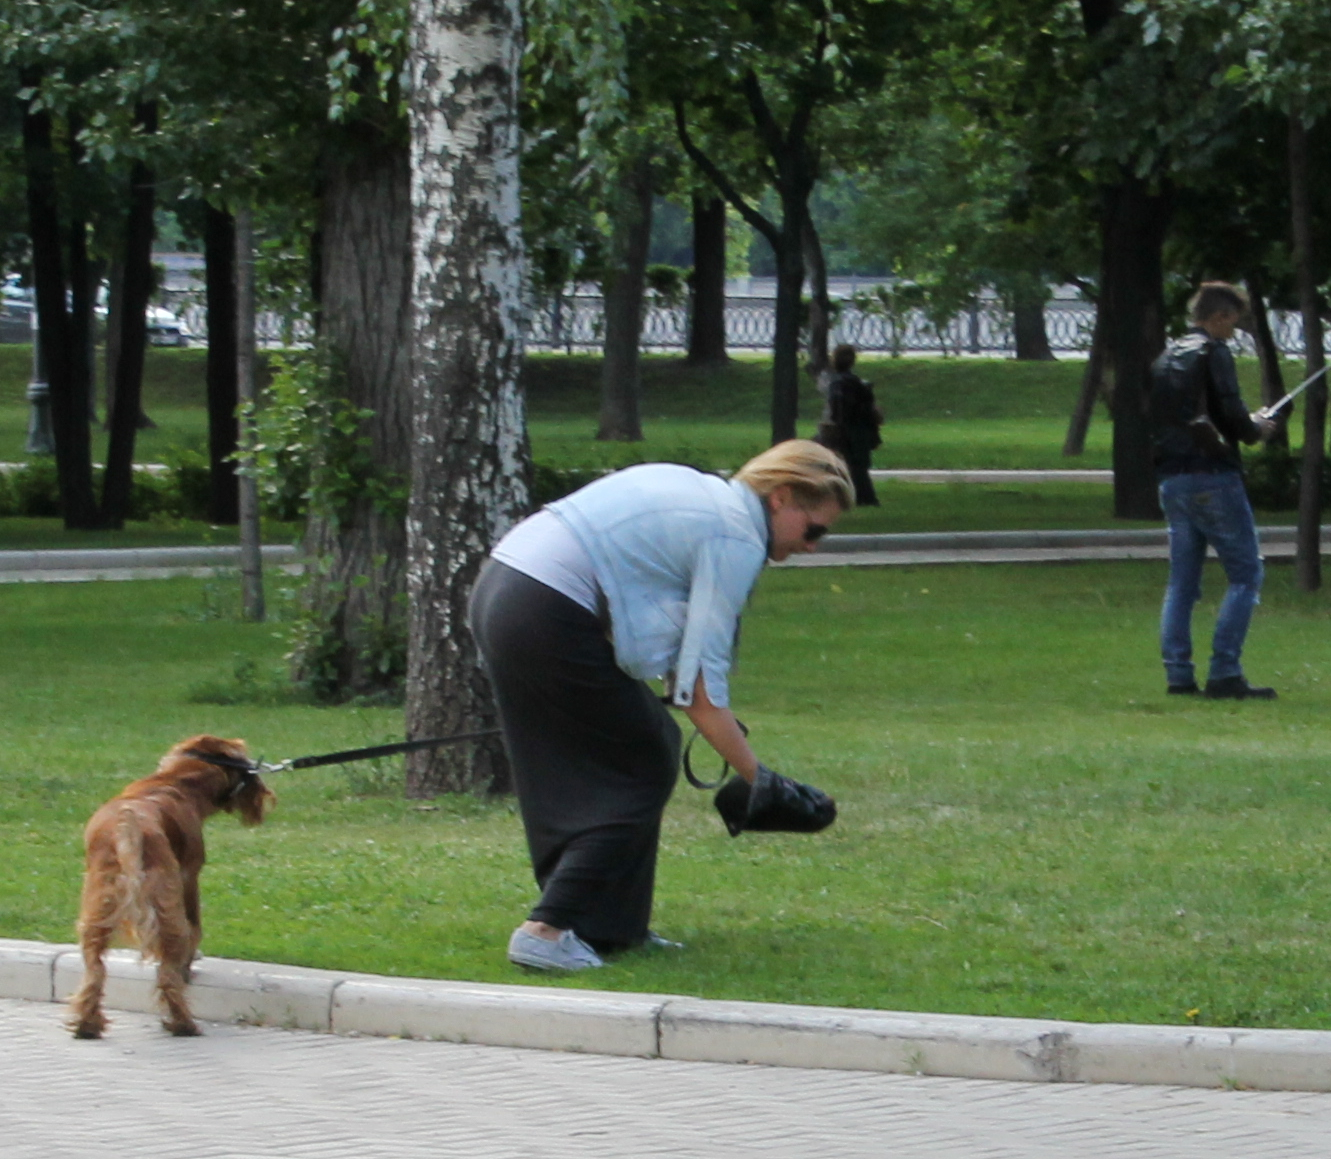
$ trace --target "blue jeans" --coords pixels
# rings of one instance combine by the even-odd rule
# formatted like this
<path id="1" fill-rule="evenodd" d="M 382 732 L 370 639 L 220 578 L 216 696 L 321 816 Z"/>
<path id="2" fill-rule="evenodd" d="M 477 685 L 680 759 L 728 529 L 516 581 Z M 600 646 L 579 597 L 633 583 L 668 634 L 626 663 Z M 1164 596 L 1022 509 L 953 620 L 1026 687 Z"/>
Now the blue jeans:
<path id="1" fill-rule="evenodd" d="M 1196 680 L 1192 658 L 1191 623 L 1193 608 L 1201 594 L 1201 574 L 1208 544 L 1215 549 L 1230 583 L 1216 619 L 1209 673 L 1210 681 L 1242 675 L 1241 654 L 1254 607 L 1259 601 L 1264 572 L 1252 511 L 1241 476 L 1236 470 L 1217 473 L 1192 473 L 1164 477 L 1159 487 L 1160 501 L 1169 526 L 1170 574 L 1161 617 L 1161 651 L 1169 686 L 1188 685 Z"/>

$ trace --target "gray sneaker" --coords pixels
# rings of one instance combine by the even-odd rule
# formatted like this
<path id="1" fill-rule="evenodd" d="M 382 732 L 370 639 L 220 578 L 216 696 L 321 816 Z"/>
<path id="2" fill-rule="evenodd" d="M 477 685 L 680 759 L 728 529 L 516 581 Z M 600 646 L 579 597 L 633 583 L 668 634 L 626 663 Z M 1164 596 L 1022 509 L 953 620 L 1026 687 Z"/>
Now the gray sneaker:
<path id="1" fill-rule="evenodd" d="M 685 948 L 684 943 L 668 939 L 649 929 L 642 944 L 645 948 L 659 950 L 680 950 Z"/>
<path id="2" fill-rule="evenodd" d="M 564 930 L 557 940 L 548 940 L 519 928 L 512 933 L 508 949 L 508 959 L 515 964 L 541 970 L 574 971 L 603 966 L 604 962 L 594 950 L 571 930 Z"/>

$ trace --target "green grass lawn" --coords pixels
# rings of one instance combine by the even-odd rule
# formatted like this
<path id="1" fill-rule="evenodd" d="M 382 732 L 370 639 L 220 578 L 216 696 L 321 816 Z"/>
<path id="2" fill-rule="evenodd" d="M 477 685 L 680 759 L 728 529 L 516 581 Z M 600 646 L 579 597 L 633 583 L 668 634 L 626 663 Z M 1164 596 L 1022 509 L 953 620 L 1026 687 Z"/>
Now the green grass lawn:
<path id="1" fill-rule="evenodd" d="M 1065 460 L 1060 451 L 1084 366 L 1082 362 L 1020 363 L 1010 359 L 864 358 L 857 369 L 872 382 L 887 415 L 883 447 L 875 456 L 875 466 L 914 468 L 1108 467 L 1112 432 L 1101 407 L 1092 423 L 1085 456 Z M 712 468 L 734 467 L 769 444 L 771 363 L 768 357 L 738 357 L 721 371 L 690 368 L 677 356 L 654 355 L 643 358 L 643 411 L 645 440 L 636 445 L 596 443 L 600 361 L 597 356 L 533 354 L 524 370 L 534 456 L 555 466 L 602 467 L 646 460 L 685 460 Z M 144 407 L 158 428 L 139 433 L 138 461 L 158 461 L 169 446 L 205 446 L 204 383 L 205 349 L 149 349 L 145 366 Z M 0 345 L 0 461 L 22 460 L 29 411 L 23 393 L 30 374 L 30 347 Z M 800 434 L 812 435 L 822 403 L 808 378 L 802 379 Z M 1240 376 L 1250 401 L 1258 397 L 1256 360 L 1240 359 Z M 104 456 L 105 435 L 94 431 L 95 459 Z"/>
<path id="2" fill-rule="evenodd" d="M 158 547 L 237 544 L 239 540 L 237 526 L 218 526 L 187 520 L 165 522 L 129 521 L 121 531 L 100 530 L 80 531 L 66 530 L 58 518 L 0 517 L 0 550 L 51 550 Z M 267 544 L 297 543 L 303 531 L 303 525 L 264 520 L 262 530 L 262 541 Z"/>
<path id="3" fill-rule="evenodd" d="M 1228 704 L 1166 698 L 1154 642 L 1164 563 L 1069 565 L 769 571 L 747 612 L 733 695 L 761 755 L 777 768 L 825 787 L 839 799 L 841 819 L 823 835 L 725 835 L 705 795 L 681 786 L 666 815 L 654 927 L 689 944 L 683 954 L 627 954 L 605 971 L 561 981 L 523 976 L 503 960 L 506 936 L 535 896 L 512 802 L 447 798 L 426 807 L 398 798 L 393 770 L 361 765 L 276 776 L 281 802 L 266 826 L 246 831 L 225 817 L 211 823 L 204 885 L 205 953 L 383 973 L 903 1009 L 1147 1022 L 1227 1024 L 1331 1028 L 1331 989 L 1325 965 L 1331 934 L 1331 623 L 1325 596 L 1297 592 L 1291 568 L 1272 567 L 1247 654 L 1249 672 L 1281 689 L 1275 704 Z M 0 885 L 0 935 L 70 941 L 79 885 L 79 829 L 94 805 L 148 770 L 169 744 L 200 730 L 242 736 L 270 760 L 401 736 L 398 710 L 193 702 L 190 690 L 280 668 L 280 626 L 243 624 L 222 614 L 239 601 L 226 580 L 0 587 L 1 838 L 9 851 Z M 1208 627 L 1219 585 L 1213 565 L 1199 629 Z"/>
<path id="4" fill-rule="evenodd" d="M 1108 468 L 1113 431 L 1101 412 L 1092 424 L 1083 457 L 1066 459 L 1060 451 L 1084 366 L 1083 362 L 1023 363 L 1005 359 L 865 358 L 858 368 L 873 381 L 889 417 L 874 465 L 881 468 Z M 629 444 L 596 441 L 600 359 L 590 355 L 531 355 L 526 365 L 530 435 L 536 461 L 559 467 L 610 468 L 647 460 L 685 461 L 711 469 L 733 468 L 768 446 L 771 368 L 768 357 L 740 357 L 721 370 L 691 369 L 680 357 L 648 356 L 643 361 L 644 442 Z M 844 526 L 859 531 L 896 531 L 1125 526 L 1113 519 L 1109 488 L 1071 484 L 1051 490 L 1048 485 L 887 486 L 881 511 L 851 513 Z M 149 350 L 145 372 L 145 407 L 159 427 L 139 433 L 138 460 L 159 461 L 170 446 L 202 449 L 206 443 L 203 378 L 206 350 Z M 28 347 L 0 346 L 0 461 L 20 459 L 28 418 L 21 394 L 28 375 Z M 138 526 L 124 534 L 81 539 L 87 546 L 230 542 L 230 534 L 198 525 Z M 56 522 L 0 520 L 0 549 L 70 545 Z M 800 434 L 812 436 L 821 404 L 810 380 L 802 383 Z M 1256 361 L 1240 360 L 1240 375 L 1251 400 L 1258 396 Z M 1292 513 L 1258 513 L 1265 522 L 1292 522 Z M 94 433 L 95 457 L 103 456 L 105 436 Z M 278 532 L 278 542 L 293 538 L 290 530 Z"/>

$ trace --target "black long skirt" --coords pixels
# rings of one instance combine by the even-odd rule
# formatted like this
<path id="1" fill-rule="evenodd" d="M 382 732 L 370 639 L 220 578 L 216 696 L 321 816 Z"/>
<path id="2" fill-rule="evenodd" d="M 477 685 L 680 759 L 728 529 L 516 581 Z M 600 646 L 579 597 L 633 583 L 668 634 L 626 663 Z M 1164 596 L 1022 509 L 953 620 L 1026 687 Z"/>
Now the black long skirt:
<path id="1" fill-rule="evenodd" d="M 529 916 L 559 928 L 569 928 L 601 951 L 638 944 L 646 937 L 650 918 L 661 817 L 678 775 L 680 729 L 646 683 L 629 677 L 616 665 L 612 646 L 599 619 L 566 596 L 493 559 L 485 565 L 471 598 L 471 623 L 493 691 L 541 899 Z"/>

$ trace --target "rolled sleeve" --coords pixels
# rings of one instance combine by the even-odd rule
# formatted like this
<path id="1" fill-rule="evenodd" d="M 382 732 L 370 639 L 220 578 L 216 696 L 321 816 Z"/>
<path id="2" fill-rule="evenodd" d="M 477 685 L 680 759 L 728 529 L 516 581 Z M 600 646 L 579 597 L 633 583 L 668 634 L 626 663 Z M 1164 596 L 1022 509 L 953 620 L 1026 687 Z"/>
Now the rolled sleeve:
<path id="1" fill-rule="evenodd" d="M 713 537 L 700 545 L 694 564 L 684 629 L 674 675 L 672 700 L 676 705 L 691 705 L 698 676 L 702 676 L 708 698 L 714 706 L 724 707 L 729 705 L 728 680 L 741 613 L 765 561 L 765 552 L 750 542 L 724 537 Z"/>

